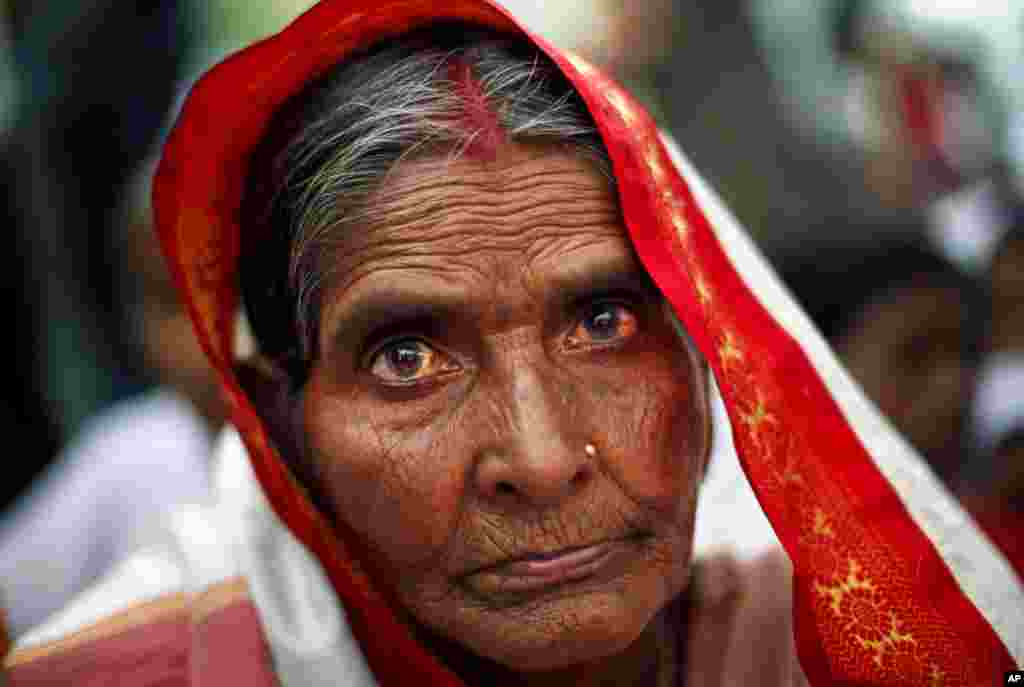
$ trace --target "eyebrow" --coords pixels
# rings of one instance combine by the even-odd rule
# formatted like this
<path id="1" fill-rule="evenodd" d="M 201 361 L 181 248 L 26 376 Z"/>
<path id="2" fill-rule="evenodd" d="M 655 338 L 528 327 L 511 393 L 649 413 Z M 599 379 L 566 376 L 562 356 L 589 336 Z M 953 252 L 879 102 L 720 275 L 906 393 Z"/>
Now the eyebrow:
<path id="1" fill-rule="evenodd" d="M 329 340 L 337 345 L 347 341 L 357 341 L 378 329 L 418 322 L 436 323 L 452 317 L 466 306 L 464 298 L 452 293 L 429 293 L 422 290 L 413 290 L 403 285 L 356 298 L 341 307 L 331 323 L 333 330 L 329 332 Z"/>
<path id="2" fill-rule="evenodd" d="M 625 291 L 640 295 L 652 296 L 659 293 L 652 279 L 635 258 L 627 259 L 618 256 L 613 259 L 588 263 L 584 262 L 577 268 L 555 275 L 552 280 L 552 287 L 561 306 L 567 307 L 596 294 Z"/>
<path id="3" fill-rule="evenodd" d="M 328 340 L 336 347 L 361 340 L 372 332 L 416 324 L 437 327 L 472 309 L 472 293 L 464 289 L 418 289 L 407 283 L 403 283 L 357 295 L 341 304 L 331 322 Z M 611 259 L 573 262 L 571 267 L 551 276 L 546 287 L 546 304 L 548 309 L 568 310 L 587 298 L 605 293 L 626 292 L 650 298 L 659 292 L 649 276 L 636 259 L 617 256 Z"/>

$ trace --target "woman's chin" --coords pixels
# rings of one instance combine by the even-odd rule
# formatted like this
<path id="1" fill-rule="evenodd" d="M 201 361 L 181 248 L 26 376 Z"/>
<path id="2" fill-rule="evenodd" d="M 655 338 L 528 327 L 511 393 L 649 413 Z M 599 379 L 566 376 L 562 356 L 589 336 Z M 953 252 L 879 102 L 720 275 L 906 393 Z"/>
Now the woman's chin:
<path id="1" fill-rule="evenodd" d="M 595 566 L 590 575 L 562 574 L 543 565 L 534 571 L 538 576 L 559 573 L 549 585 L 529 578 L 523 581 L 520 568 L 465 577 L 451 586 L 441 583 L 445 593 L 432 594 L 433 603 L 408 597 L 403 600 L 423 626 L 430 627 L 449 644 L 455 656 L 466 650 L 517 672 L 554 671 L 597 661 L 621 654 L 634 644 L 655 617 L 686 585 L 688 567 L 675 565 L 673 557 L 653 554 L 649 546 L 633 543 L 609 547 L 609 555 L 594 558 Z"/>
<path id="2" fill-rule="evenodd" d="M 512 671 L 524 673 L 539 673 L 566 670 L 578 666 L 590 665 L 624 653 L 641 635 L 644 627 L 621 627 L 608 627 L 582 628 L 577 632 L 570 633 L 531 645 L 511 647 L 506 645 L 501 647 L 502 655 L 491 658 Z"/>
<path id="3" fill-rule="evenodd" d="M 659 609 L 660 604 L 638 603 L 621 589 L 605 593 L 595 592 L 532 603 L 528 608 L 492 609 L 471 614 L 448 634 L 450 640 L 515 672 L 542 672 L 559 670 L 594 662 L 622 653 L 636 641 Z"/>

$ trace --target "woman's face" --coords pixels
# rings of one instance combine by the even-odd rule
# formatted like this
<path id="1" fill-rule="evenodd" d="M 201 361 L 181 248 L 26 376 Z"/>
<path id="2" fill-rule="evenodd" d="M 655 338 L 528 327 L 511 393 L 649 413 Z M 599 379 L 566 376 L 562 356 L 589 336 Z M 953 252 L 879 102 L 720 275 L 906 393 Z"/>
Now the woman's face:
<path id="1" fill-rule="evenodd" d="M 377 199 L 391 220 L 346 238 L 326 267 L 336 273 L 322 303 L 317 357 L 302 396 L 304 431 L 317 479 L 334 514 L 367 540 L 403 604 L 419 623 L 446 638 L 515 669 L 542 670 L 612 655 L 632 643 L 658 610 L 682 591 L 687 582 L 696 497 L 709 441 L 706 389 L 701 365 L 672 329 L 661 299 L 631 250 L 611 187 L 590 163 L 555 149 L 506 143 L 493 159 L 424 159 L 406 162 L 387 180 L 387 197 Z"/>

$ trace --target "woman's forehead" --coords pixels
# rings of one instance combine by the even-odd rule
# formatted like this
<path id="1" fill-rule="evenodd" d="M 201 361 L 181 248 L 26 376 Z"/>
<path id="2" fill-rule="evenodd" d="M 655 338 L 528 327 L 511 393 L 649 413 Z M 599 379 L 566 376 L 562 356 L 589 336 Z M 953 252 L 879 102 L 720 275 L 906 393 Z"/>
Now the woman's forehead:
<path id="1" fill-rule="evenodd" d="M 466 158 L 455 159 L 435 158 L 406 162 L 386 177 L 370 202 L 366 220 L 343 237 L 344 249 L 336 252 L 333 266 L 341 277 L 338 283 L 359 278 L 362 273 L 376 269 L 417 265 L 448 269 L 485 270 L 486 279 L 495 279 L 507 267 L 538 269 L 551 260 L 560 261 L 574 254 L 606 251 L 631 252 L 614 190 L 609 182 L 587 161 L 559 149 L 511 144 L 494 160 Z"/>
<path id="2" fill-rule="evenodd" d="M 379 291 L 461 293 L 460 300 L 494 298 L 500 291 L 518 289 L 542 298 L 541 292 L 570 287 L 574 283 L 642 271 L 628 240 L 613 187 L 589 161 L 555 148 L 510 144 L 494 159 L 424 159 L 408 162 L 385 179 L 373 204 L 377 220 L 347 237 L 344 250 L 336 251 L 328 268 L 334 275 L 323 313 L 326 320 L 337 316 L 348 304 Z"/>
<path id="3" fill-rule="evenodd" d="M 446 214 L 462 205 L 486 207 L 496 203 L 511 205 L 527 203 L 542 207 L 541 200 L 564 202 L 579 198 L 573 193 L 583 193 L 619 213 L 612 183 L 589 161 L 573 150 L 551 144 L 508 142 L 496 148 L 493 154 L 477 154 L 470 148 L 407 158 L 396 165 L 382 180 L 372 200 L 386 215 L 381 225 L 395 225 L 408 220 L 437 220 L 429 213 Z"/>

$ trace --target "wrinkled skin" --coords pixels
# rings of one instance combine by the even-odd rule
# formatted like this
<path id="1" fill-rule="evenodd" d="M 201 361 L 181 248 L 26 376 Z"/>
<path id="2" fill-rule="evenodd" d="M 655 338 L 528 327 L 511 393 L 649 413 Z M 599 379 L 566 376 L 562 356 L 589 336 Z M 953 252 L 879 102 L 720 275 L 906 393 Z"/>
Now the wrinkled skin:
<path id="1" fill-rule="evenodd" d="M 663 608 L 687 586 L 697 491 L 709 449 L 709 416 L 704 367 L 671 327 L 663 302 L 636 259 L 623 227 L 613 190 L 589 162 L 557 149 L 506 143 L 493 159 L 423 159 L 406 161 L 390 176 L 378 202 L 390 220 L 348 237 L 330 259 L 333 277 L 322 304 L 317 355 L 298 401 L 309 461 L 330 509 L 368 542 L 396 587 L 398 599 L 427 633 L 532 677 L 585 665 L 589 674 L 642 667 L 641 638 Z M 509 559 L 609 542 L 608 562 L 586 577 L 523 590 Z"/>

